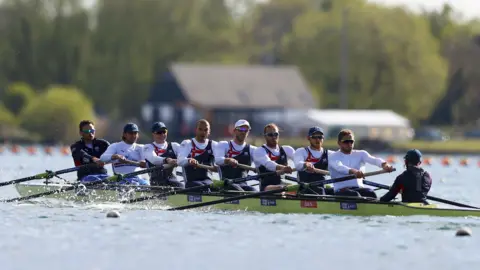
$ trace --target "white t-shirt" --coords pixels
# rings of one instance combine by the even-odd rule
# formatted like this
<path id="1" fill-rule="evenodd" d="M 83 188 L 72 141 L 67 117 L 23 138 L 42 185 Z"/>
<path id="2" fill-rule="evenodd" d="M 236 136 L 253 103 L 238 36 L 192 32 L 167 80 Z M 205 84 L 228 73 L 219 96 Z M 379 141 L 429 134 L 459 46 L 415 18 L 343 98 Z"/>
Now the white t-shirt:
<path id="1" fill-rule="evenodd" d="M 164 142 L 163 144 L 158 144 L 154 142 L 149 144 L 144 145 L 143 150 L 143 154 L 145 159 L 149 162 L 155 165 L 159 166 L 164 164 L 164 157 L 159 156 L 156 154 L 154 145 L 159 149 L 165 151 L 166 151 L 168 146 L 168 142 Z M 178 156 L 178 155 L 180 148 L 180 144 L 179 144 L 175 142 L 171 142 L 174 153 Z"/>
<path id="2" fill-rule="evenodd" d="M 328 169 L 332 178 L 343 177 L 349 175 L 349 170 L 352 169 L 361 170 L 359 171 L 365 172 L 365 167 L 366 163 L 377 166 L 381 168 L 382 163 L 386 162 L 383 159 L 372 156 L 366 151 L 362 150 L 352 150 L 351 154 L 344 154 L 339 150 L 329 156 L 329 164 Z M 336 183 L 333 184 L 335 192 L 340 189 L 348 187 L 363 187 L 363 179 L 353 179 L 345 181 Z"/>
<path id="3" fill-rule="evenodd" d="M 124 156 L 127 160 L 136 161 L 140 162 L 144 160 L 143 151 L 143 145 L 135 143 L 131 144 L 128 144 L 123 141 L 114 143 L 109 146 L 105 152 L 101 155 L 100 160 L 107 162 L 111 160 L 112 155 L 116 154 Z M 145 169 L 138 166 L 127 164 L 121 163 L 116 159 L 112 164 L 112 166 L 114 173 L 123 174 L 130 173 Z"/>
<path id="4" fill-rule="evenodd" d="M 270 157 L 266 150 L 262 147 L 257 147 L 255 151 L 254 152 L 254 161 L 256 168 L 258 168 L 262 166 L 265 166 L 267 170 L 271 171 L 275 171 L 278 164 L 270 158 Z M 287 159 L 294 160 L 294 154 L 295 150 L 290 146 L 286 145 L 283 145 L 282 147 L 286 153 Z M 267 149 L 272 152 L 273 156 L 280 156 L 280 146 L 276 145 L 278 146 L 275 148 L 271 148 L 267 146 L 264 144 L 263 146 L 267 147 Z"/>
<path id="5" fill-rule="evenodd" d="M 215 162 L 218 165 L 224 165 L 224 161 L 230 149 L 230 145 L 228 141 L 220 141 L 214 150 Z M 234 157 L 241 153 L 246 145 L 247 145 L 245 142 L 241 145 L 236 144 L 232 139 L 231 143 L 233 148 L 232 150 L 231 157 Z M 258 148 L 250 144 L 250 150 L 249 148 L 250 155 L 252 159 L 253 160 L 255 149 Z"/>

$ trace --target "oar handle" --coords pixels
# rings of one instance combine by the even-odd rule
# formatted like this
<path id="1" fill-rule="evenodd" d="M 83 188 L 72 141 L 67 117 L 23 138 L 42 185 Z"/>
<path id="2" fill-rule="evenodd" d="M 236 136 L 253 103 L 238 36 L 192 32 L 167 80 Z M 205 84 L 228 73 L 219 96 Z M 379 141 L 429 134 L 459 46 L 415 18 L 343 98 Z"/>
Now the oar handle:
<path id="1" fill-rule="evenodd" d="M 243 169 L 253 171 L 257 171 L 257 168 L 243 164 L 238 164 L 237 167 Z"/>
<path id="2" fill-rule="evenodd" d="M 210 171 L 217 172 L 217 168 L 216 167 L 203 164 L 197 164 L 196 167 L 209 170 Z"/>

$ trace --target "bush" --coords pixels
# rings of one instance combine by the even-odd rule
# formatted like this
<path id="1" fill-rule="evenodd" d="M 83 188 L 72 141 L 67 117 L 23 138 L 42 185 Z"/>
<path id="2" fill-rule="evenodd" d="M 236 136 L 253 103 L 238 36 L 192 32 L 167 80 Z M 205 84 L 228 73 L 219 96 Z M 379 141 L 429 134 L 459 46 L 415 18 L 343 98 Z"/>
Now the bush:
<path id="1" fill-rule="evenodd" d="M 15 114 L 14 116 L 0 101 L 0 126 L 9 126 L 18 124 L 16 122 Z"/>
<path id="2" fill-rule="evenodd" d="M 41 136 L 43 142 L 57 142 L 70 143 L 79 137 L 78 132 L 78 124 L 81 120 L 88 119 L 94 120 L 94 114 L 92 102 L 77 89 L 69 87 L 54 86 L 50 88 L 29 103 L 21 112 L 20 116 L 21 127 L 30 132 Z"/>
<path id="3" fill-rule="evenodd" d="M 32 88 L 28 84 L 24 83 L 13 83 L 8 86 L 5 92 L 2 97 L 2 100 L 6 108 L 15 115 L 18 115 L 24 107 L 25 107 L 35 98 L 36 94 Z"/>

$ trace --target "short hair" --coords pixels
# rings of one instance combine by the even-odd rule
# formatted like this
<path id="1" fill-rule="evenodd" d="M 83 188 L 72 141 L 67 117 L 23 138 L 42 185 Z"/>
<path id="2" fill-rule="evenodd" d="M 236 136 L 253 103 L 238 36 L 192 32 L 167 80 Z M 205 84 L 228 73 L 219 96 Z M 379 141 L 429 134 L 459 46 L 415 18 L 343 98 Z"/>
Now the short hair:
<path id="1" fill-rule="evenodd" d="M 264 128 L 263 132 L 265 133 L 268 128 L 273 128 L 278 130 L 280 128 L 274 123 L 271 123 L 267 124 Z"/>
<path id="2" fill-rule="evenodd" d="M 197 126 L 196 124 L 197 128 L 200 124 L 204 124 L 210 126 L 210 123 L 205 119 L 201 119 L 197 121 Z"/>
<path id="3" fill-rule="evenodd" d="M 341 141 L 344 136 L 349 135 L 353 135 L 353 131 L 349 129 L 343 129 L 339 132 L 338 137 L 338 141 Z"/>
<path id="4" fill-rule="evenodd" d="M 82 120 L 79 124 L 79 131 L 82 131 L 82 128 L 86 125 L 94 125 L 94 122 L 90 120 Z"/>

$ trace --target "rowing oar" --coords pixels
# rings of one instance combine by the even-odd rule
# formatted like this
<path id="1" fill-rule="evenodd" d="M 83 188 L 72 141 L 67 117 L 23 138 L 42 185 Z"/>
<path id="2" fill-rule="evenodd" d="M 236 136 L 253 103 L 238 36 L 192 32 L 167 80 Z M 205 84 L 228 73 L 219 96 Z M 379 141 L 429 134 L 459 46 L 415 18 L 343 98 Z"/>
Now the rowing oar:
<path id="1" fill-rule="evenodd" d="M 255 180 L 260 177 L 279 173 L 277 174 L 283 173 L 279 171 L 271 171 L 273 172 L 268 172 L 261 174 L 253 175 L 249 175 L 245 177 L 233 179 L 221 180 L 213 180 L 212 185 L 198 186 L 177 190 L 177 189 L 159 194 L 132 199 L 126 201 L 122 201 L 122 203 L 133 203 L 156 199 L 167 196 L 172 195 L 186 193 L 190 192 L 197 191 L 209 188 L 215 188 L 219 189 L 223 188 L 226 184 L 230 185 L 239 183 L 251 180 Z"/>
<path id="2" fill-rule="evenodd" d="M 9 181 L 5 182 L 0 182 L 0 187 L 3 186 L 20 183 L 29 181 L 34 180 L 45 179 L 54 177 L 54 176 L 63 174 L 77 171 L 82 168 L 96 166 L 98 166 L 98 164 L 92 163 L 91 164 L 81 165 L 83 166 L 74 167 L 57 171 L 54 172 L 50 171 L 46 171 L 45 173 L 41 173 L 33 176 L 23 178 Z"/>
<path id="3" fill-rule="evenodd" d="M 97 185 L 100 183 L 115 181 L 120 181 L 126 178 L 151 172 L 157 170 L 162 169 L 166 169 L 168 165 L 163 166 L 165 167 L 158 166 L 126 174 L 119 174 L 111 176 L 101 180 L 84 183 L 81 183 L 86 187 Z M 13 199 L 0 200 L 0 202 L 15 202 L 27 200 L 55 194 L 68 191 L 73 190 L 79 185 L 75 184 L 66 188 L 61 188 L 54 190 L 22 197 L 12 198 Z M 147 187 L 149 186 L 144 186 Z"/>
<path id="4" fill-rule="evenodd" d="M 428 196 L 427 194 L 427 199 L 439 202 L 456 206 L 460 207 L 476 209 L 480 209 L 479 207 L 472 206 L 444 199 L 432 196 Z M 390 188 L 390 186 L 378 183 L 365 180 L 364 179 L 364 184 L 376 187 L 383 189 L 389 190 Z"/>
<path id="5" fill-rule="evenodd" d="M 297 191 L 302 185 L 311 187 L 340 182 L 357 178 L 355 175 L 349 175 L 347 176 L 313 182 L 306 184 L 304 184 L 285 186 L 282 188 L 265 191 L 244 195 L 231 197 L 218 200 L 201 203 L 189 205 L 167 209 L 169 211 L 183 210 L 188 209 L 195 208 L 212 205 L 216 204 L 229 202 L 243 199 L 259 197 L 265 195 L 283 192 L 288 192 Z M 388 172 L 382 169 L 382 170 L 372 172 L 363 174 L 365 176 L 371 176 L 386 173 Z"/>

